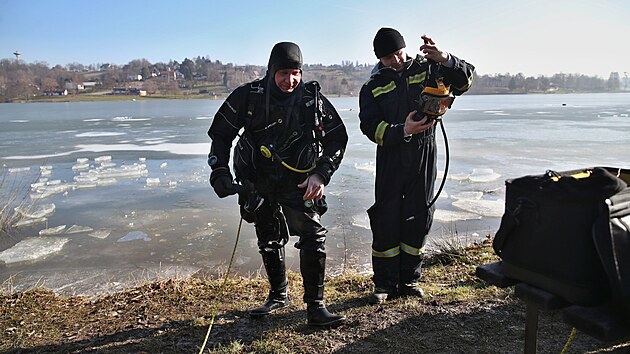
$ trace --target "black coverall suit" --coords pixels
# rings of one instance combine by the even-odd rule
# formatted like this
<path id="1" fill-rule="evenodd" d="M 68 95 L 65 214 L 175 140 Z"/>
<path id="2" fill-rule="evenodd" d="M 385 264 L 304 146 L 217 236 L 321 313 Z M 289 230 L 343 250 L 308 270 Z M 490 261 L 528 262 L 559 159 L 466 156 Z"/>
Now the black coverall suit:
<path id="1" fill-rule="evenodd" d="M 304 302 L 309 303 L 323 303 L 324 276 L 326 255 L 324 245 L 327 230 L 320 224 L 320 217 L 326 210 L 325 204 L 302 200 L 306 189 L 296 187 L 312 173 L 320 174 L 326 186 L 342 159 L 348 139 L 345 127 L 333 106 L 323 95 L 319 94 L 319 101 L 316 105 L 314 85 L 302 83 L 291 93 L 281 93 L 268 75 L 264 78 L 239 87 L 228 97 L 215 116 L 208 133 L 212 140 L 211 153 L 218 159 L 212 167 L 213 175 L 228 168 L 231 145 L 240 129 L 244 128 L 242 137 L 235 147 L 234 163 L 237 180 L 249 186 L 251 194 L 261 197 L 264 201 L 254 212 L 248 212 L 244 207 L 248 198 L 241 195 L 239 201 L 244 219 L 254 223 L 260 252 L 271 283 L 270 296 L 286 297 L 287 282 L 285 272 L 284 247 L 290 235 L 300 236 L 296 246 L 300 251 L 300 267 L 304 282 Z M 323 134 L 315 139 L 315 107 L 320 107 Z M 264 157 L 261 153 L 262 145 L 272 153 L 271 159 Z"/>
<path id="2" fill-rule="evenodd" d="M 432 225 L 434 207 L 427 208 L 434 194 L 434 184 L 436 177 L 436 160 L 435 125 L 422 133 L 406 137 L 403 130 L 405 119 L 410 112 L 418 109 L 418 99 L 429 78 L 429 64 L 423 57 L 409 58 L 404 69 L 398 72 L 379 63 L 369 80 L 365 83 L 360 92 L 360 127 L 364 135 L 377 144 L 375 202 L 368 210 L 373 237 L 372 256 L 374 276 L 373 280 L 376 287 L 394 294 L 399 286 L 418 282 L 421 275 L 422 255 L 427 235 Z M 452 56 L 455 65 L 451 68 L 443 66 L 439 68 L 445 84 L 450 85 L 454 95 L 462 95 L 470 86 L 474 70 L 473 66 L 458 58 Z M 431 70 L 436 70 L 440 64 L 434 63 Z"/>

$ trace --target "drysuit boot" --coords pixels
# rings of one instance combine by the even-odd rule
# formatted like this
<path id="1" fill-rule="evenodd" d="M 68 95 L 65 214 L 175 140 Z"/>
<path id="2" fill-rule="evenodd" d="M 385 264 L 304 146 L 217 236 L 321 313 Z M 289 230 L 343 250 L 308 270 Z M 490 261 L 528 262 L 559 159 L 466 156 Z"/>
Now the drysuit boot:
<path id="1" fill-rule="evenodd" d="M 263 261 L 268 277 L 270 284 L 270 289 L 269 294 L 264 304 L 249 311 L 251 318 L 256 318 L 265 316 L 277 310 L 285 308 L 289 306 L 290 302 L 287 294 L 288 280 L 286 276 L 285 256 L 284 247 L 278 250 L 266 251 L 261 251 Z"/>
<path id="2" fill-rule="evenodd" d="M 324 289 L 324 279 L 326 254 L 322 252 L 314 250 L 300 250 L 300 268 L 303 279 L 304 291 L 304 301 L 307 305 L 307 322 L 309 326 L 326 327 L 334 327 L 340 325 L 346 320 L 345 316 L 331 314 L 326 308 L 323 301 Z"/>

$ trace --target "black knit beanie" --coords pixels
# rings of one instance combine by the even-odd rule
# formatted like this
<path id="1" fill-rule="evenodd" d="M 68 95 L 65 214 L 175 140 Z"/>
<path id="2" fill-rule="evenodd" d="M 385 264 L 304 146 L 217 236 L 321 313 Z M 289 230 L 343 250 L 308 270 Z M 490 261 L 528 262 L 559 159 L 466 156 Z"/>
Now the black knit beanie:
<path id="1" fill-rule="evenodd" d="M 299 69 L 301 70 L 303 62 L 302 53 L 298 45 L 290 42 L 281 42 L 279 43 L 275 44 L 271 52 L 268 65 L 268 72 L 272 78 L 276 71 L 283 69 Z"/>
<path id="2" fill-rule="evenodd" d="M 377 58 L 381 58 L 397 51 L 402 48 L 405 48 L 406 46 L 405 42 L 402 36 L 396 29 L 384 27 L 380 28 L 374 38 L 373 44 L 375 53 Z"/>

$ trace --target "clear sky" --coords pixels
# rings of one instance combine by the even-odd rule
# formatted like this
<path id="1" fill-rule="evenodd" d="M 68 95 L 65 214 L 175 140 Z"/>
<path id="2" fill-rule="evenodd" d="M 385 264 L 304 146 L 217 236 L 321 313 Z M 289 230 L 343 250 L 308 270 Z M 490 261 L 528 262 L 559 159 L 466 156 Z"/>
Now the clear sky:
<path id="1" fill-rule="evenodd" d="M 293 41 L 301 46 L 306 63 L 330 65 L 348 61 L 372 64 L 376 62 L 372 46 L 373 36 L 380 27 L 395 27 L 405 36 L 408 53 L 418 53 L 421 33 L 432 36 L 440 47 L 472 63 L 480 74 L 506 73 L 532 75 L 562 73 L 580 73 L 608 78 L 610 71 L 630 72 L 630 0 L 467 0 L 427 1 L 321 0 L 317 1 L 211 0 L 166 1 L 160 0 L 0 0 L 0 58 L 14 58 L 13 53 L 17 50 L 22 53 L 20 59 L 30 63 L 38 61 L 63 65 L 74 62 L 86 65 L 100 63 L 125 64 L 134 59 L 146 59 L 153 63 L 205 56 L 224 63 L 266 65 L 271 47 L 278 41 Z"/>

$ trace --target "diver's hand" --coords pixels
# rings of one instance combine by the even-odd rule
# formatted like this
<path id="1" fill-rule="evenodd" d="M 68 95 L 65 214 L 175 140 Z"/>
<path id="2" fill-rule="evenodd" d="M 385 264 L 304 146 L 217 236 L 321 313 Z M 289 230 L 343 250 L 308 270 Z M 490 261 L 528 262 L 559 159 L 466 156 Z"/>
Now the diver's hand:
<path id="1" fill-rule="evenodd" d="M 418 121 L 413 120 L 414 116 L 419 113 L 416 111 L 411 111 L 407 116 L 404 125 L 404 132 L 405 136 L 407 136 L 420 133 L 428 129 L 435 124 L 435 120 L 428 121 L 428 117 L 426 116 L 422 119 Z"/>
<path id="2" fill-rule="evenodd" d="M 213 188 L 215 192 L 219 198 L 224 198 L 228 196 L 236 194 L 237 190 L 232 182 L 232 178 L 227 175 L 221 175 L 214 179 L 211 183 Z"/>
<path id="3" fill-rule="evenodd" d="M 303 197 L 303 200 L 310 200 L 312 199 L 316 201 L 320 200 L 324 194 L 324 183 L 322 178 L 318 173 L 314 173 L 309 175 L 306 180 L 299 184 L 298 183 L 298 188 L 307 188 Z"/>
<path id="4" fill-rule="evenodd" d="M 438 48 L 432 38 L 425 35 L 422 35 L 421 37 L 425 43 L 419 48 L 427 59 L 430 59 L 436 62 L 447 62 L 449 58 L 449 53 Z"/>

